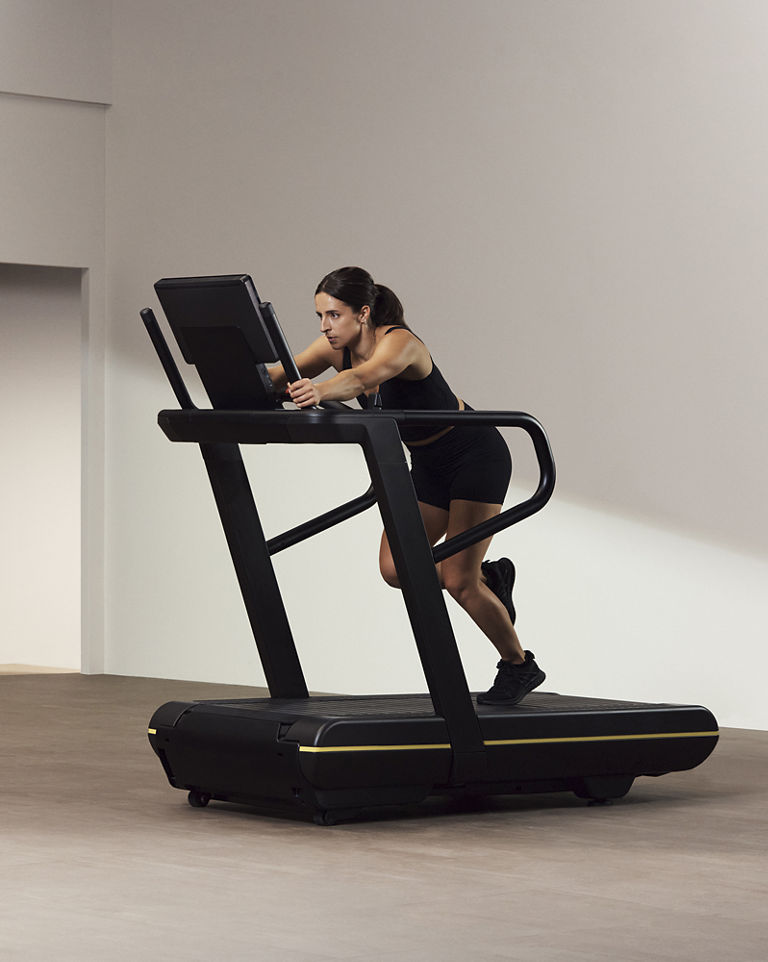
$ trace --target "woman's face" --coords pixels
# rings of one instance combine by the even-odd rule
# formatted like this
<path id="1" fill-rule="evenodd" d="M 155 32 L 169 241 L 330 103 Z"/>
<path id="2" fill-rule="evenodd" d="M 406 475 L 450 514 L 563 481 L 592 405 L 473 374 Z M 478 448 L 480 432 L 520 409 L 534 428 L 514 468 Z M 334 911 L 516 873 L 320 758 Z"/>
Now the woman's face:
<path id="1" fill-rule="evenodd" d="M 370 312 L 368 307 L 364 306 L 360 312 L 356 312 L 350 305 L 321 291 L 315 297 L 316 313 L 320 320 L 320 328 L 333 349 L 342 349 L 358 339 Z"/>

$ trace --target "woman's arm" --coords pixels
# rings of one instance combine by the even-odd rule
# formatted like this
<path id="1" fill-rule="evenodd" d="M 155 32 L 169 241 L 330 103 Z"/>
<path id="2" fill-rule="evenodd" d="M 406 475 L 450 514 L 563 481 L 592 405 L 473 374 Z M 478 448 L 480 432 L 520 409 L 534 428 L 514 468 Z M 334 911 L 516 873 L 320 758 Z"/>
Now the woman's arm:
<path id="1" fill-rule="evenodd" d="M 288 389 L 292 401 L 300 407 L 310 406 L 326 400 L 346 401 L 377 388 L 383 382 L 412 368 L 416 379 L 427 376 L 431 367 L 430 355 L 423 343 L 408 331 L 398 330 L 380 339 L 371 357 L 360 365 L 340 372 L 328 380 L 315 384 L 306 376 L 290 385 Z M 301 373 L 306 372 L 300 367 Z"/>
<path id="2" fill-rule="evenodd" d="M 334 366 L 334 354 L 340 353 L 334 351 L 324 336 L 321 336 L 295 357 L 296 365 L 302 375 L 307 378 L 314 378 L 329 368 Z M 284 391 L 287 386 L 287 380 L 282 363 L 268 368 L 268 372 L 276 392 Z"/>

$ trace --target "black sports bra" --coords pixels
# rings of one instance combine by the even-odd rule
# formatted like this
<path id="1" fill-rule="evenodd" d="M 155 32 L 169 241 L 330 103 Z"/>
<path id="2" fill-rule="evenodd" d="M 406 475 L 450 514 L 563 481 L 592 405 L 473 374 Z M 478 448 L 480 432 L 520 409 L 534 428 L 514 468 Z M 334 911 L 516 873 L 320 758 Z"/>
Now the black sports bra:
<path id="1" fill-rule="evenodd" d="M 383 409 L 396 410 L 459 410 L 459 401 L 448 385 L 436 364 L 432 360 L 432 369 L 425 378 L 418 380 L 408 380 L 396 376 L 380 384 L 378 395 Z M 436 432 L 433 427 L 400 425 L 400 434 L 404 442 L 422 441 Z M 374 406 L 373 399 L 364 393 L 357 398 L 362 408 L 368 409 Z M 346 370 L 352 368 L 349 348 L 344 348 L 342 370 Z M 394 326 L 385 331 L 385 336 L 394 330 L 406 329 L 398 326 Z"/>

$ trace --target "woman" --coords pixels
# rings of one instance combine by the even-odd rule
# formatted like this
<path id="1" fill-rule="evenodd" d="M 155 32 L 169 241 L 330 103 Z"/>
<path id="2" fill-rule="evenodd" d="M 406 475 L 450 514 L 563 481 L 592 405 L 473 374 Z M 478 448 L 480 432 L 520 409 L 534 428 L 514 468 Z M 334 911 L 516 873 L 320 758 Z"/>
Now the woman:
<path id="1" fill-rule="evenodd" d="M 276 390 L 286 390 L 294 403 L 301 408 L 329 400 L 346 401 L 356 397 L 363 408 L 379 403 L 384 409 L 463 410 L 466 405 L 452 393 L 423 342 L 406 325 L 400 300 L 389 288 L 375 284 L 369 272 L 357 267 L 345 267 L 328 274 L 316 288 L 315 304 L 322 334 L 295 358 L 303 378 L 288 385 L 281 365 L 269 370 Z M 447 539 L 499 513 L 511 478 L 511 460 L 506 444 L 496 428 L 482 426 L 440 430 L 403 425 L 400 433 L 411 454 L 411 473 L 428 539 L 433 546 L 445 535 Z M 544 681 L 545 675 L 530 652 L 523 650 L 514 627 L 515 614 L 511 596 L 515 568 L 508 559 L 483 563 L 490 537 L 444 560 L 437 567 L 441 583 L 496 647 L 499 654 L 498 673 L 490 690 L 477 696 L 478 703 L 513 705 Z M 380 570 L 387 584 L 400 586 L 385 532 L 380 547 Z M 316 384 L 313 379 L 331 367 L 339 373 Z"/>

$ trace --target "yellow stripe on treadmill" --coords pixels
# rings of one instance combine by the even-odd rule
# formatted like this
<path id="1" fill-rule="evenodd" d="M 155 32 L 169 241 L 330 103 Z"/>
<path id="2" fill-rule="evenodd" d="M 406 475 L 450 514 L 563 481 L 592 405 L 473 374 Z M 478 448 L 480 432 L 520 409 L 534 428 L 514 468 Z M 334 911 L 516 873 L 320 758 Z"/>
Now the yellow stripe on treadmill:
<path id="1" fill-rule="evenodd" d="M 484 745 L 488 747 L 518 745 L 577 743 L 683 738 L 714 737 L 719 735 L 718 731 L 709 732 L 683 732 L 563 737 L 528 739 L 484 740 Z M 327 753 L 393 751 L 446 750 L 452 747 L 447 743 L 425 744 L 340 746 L 299 746 L 299 751 L 306 753 Z"/>
<path id="2" fill-rule="evenodd" d="M 298 751 L 310 753 L 349 752 L 380 751 L 403 751 L 426 750 L 443 750 L 450 749 L 450 744 L 446 743 L 439 743 L 435 744 L 422 744 L 349 746 L 300 746 Z"/>
<path id="3" fill-rule="evenodd" d="M 680 738 L 715 737 L 719 735 L 718 731 L 712 732 L 682 732 L 612 735 L 564 737 L 533 739 L 508 739 L 484 741 L 485 746 L 538 744 L 622 741 Z"/>

